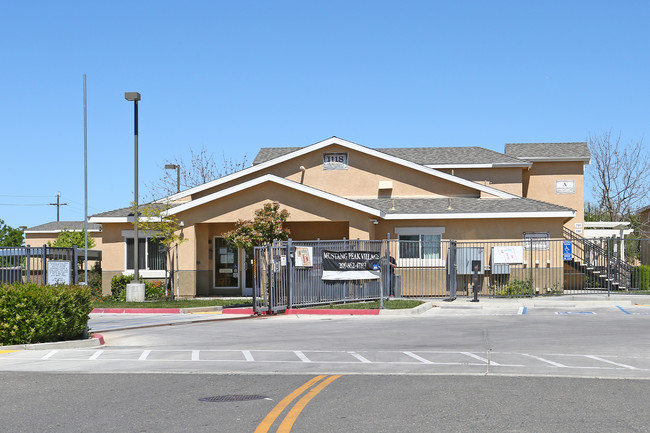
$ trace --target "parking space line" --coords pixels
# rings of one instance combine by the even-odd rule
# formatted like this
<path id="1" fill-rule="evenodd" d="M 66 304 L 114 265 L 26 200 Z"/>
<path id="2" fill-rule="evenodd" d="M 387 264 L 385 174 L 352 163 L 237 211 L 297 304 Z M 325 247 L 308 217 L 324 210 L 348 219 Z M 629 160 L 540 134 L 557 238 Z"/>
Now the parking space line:
<path id="1" fill-rule="evenodd" d="M 200 359 L 200 351 L 198 350 L 192 350 L 192 354 L 191 359 L 193 361 L 199 361 Z"/>
<path id="2" fill-rule="evenodd" d="M 105 351 L 103 350 L 98 350 L 93 353 L 93 355 L 88 359 L 90 360 L 94 360 L 98 359 L 100 355 Z"/>
<path id="3" fill-rule="evenodd" d="M 567 366 L 563 364 L 553 361 L 537 356 L 523 353 L 523 356 L 529 357 L 549 364 L 558 367 L 567 368 Z"/>
<path id="4" fill-rule="evenodd" d="M 622 367 L 627 369 L 636 370 L 638 369 L 635 367 L 620 363 L 619 363 L 602 358 L 597 356 L 591 355 L 582 355 L 585 357 L 599 361 Z"/>
<path id="5" fill-rule="evenodd" d="M 41 358 L 41 360 L 46 360 L 53 356 L 54 355 L 59 351 L 57 350 L 50 350 L 46 355 Z"/>
<path id="6" fill-rule="evenodd" d="M 351 355 L 362 362 L 363 363 L 372 363 L 372 362 L 361 355 L 355 352 L 347 352 Z"/>
<path id="7" fill-rule="evenodd" d="M 493 361 L 489 361 L 488 359 L 484 358 L 472 353 L 468 352 L 458 352 L 460 353 L 467 356 L 471 357 L 484 362 L 487 364 L 490 364 L 494 366 L 499 366 L 502 365 Z"/>
<path id="8" fill-rule="evenodd" d="M 303 362 L 307 363 L 311 363 L 312 361 L 301 351 L 293 351 L 299 359 Z"/>
<path id="9" fill-rule="evenodd" d="M 424 364 L 433 364 L 435 363 L 431 361 L 413 353 L 408 351 L 404 351 L 406 352 L 401 352 L 403 353 L 410 357 L 411 357 L 423 363 Z"/>
<path id="10" fill-rule="evenodd" d="M 140 361 L 145 361 L 151 352 L 151 350 L 146 350 L 142 352 L 142 353 L 138 359 Z"/>
<path id="11" fill-rule="evenodd" d="M 248 350 L 241 350 L 242 353 L 245 358 L 246 361 L 250 362 L 254 362 L 255 360 L 250 351 Z"/>

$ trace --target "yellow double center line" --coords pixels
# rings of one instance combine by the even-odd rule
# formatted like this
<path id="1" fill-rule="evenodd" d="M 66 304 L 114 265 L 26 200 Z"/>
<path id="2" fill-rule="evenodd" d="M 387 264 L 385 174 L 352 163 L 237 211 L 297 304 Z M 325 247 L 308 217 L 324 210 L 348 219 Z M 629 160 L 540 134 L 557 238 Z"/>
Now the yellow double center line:
<path id="1" fill-rule="evenodd" d="M 284 418 L 277 430 L 277 433 L 286 433 L 290 432 L 293 425 L 303 409 L 309 402 L 313 398 L 321 391 L 331 383 L 340 377 L 340 375 L 329 376 L 325 375 L 320 375 L 313 378 L 295 390 L 278 403 L 257 427 L 254 433 L 267 433 L 275 421 L 288 406 L 305 391 L 311 388 L 291 409 Z"/>

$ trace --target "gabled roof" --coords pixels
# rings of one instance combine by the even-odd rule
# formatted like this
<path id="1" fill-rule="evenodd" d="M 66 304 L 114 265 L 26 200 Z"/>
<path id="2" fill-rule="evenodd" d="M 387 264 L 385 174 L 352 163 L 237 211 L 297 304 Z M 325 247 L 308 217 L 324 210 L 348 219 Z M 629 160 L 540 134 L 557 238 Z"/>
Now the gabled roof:
<path id="1" fill-rule="evenodd" d="M 514 157 L 480 147 L 427 147 L 405 148 L 379 148 L 373 149 L 389 155 L 432 168 L 453 168 L 464 167 L 487 168 L 503 166 L 522 167 L 529 167 L 531 164 Z M 261 148 L 252 165 L 258 164 L 283 156 L 300 149 L 300 147 L 276 147 L 272 148 Z"/>
<path id="2" fill-rule="evenodd" d="M 26 229 L 24 232 L 28 234 L 33 233 L 56 233 L 65 230 L 72 232 L 77 231 L 82 231 L 84 228 L 84 221 L 53 221 Z M 101 231 L 101 224 L 88 223 L 88 232 L 97 232 Z"/>
<path id="3" fill-rule="evenodd" d="M 272 166 L 334 144 L 340 145 L 349 149 L 353 150 L 407 167 L 417 171 L 423 172 L 439 178 L 499 197 L 506 198 L 513 198 L 518 196 L 497 189 L 451 175 L 402 158 L 398 157 L 345 140 L 336 137 L 332 137 L 309 146 L 303 147 L 269 160 L 193 188 L 181 192 L 159 200 L 161 202 L 168 200 L 174 201 L 213 187 L 265 169 Z"/>
<path id="4" fill-rule="evenodd" d="M 523 198 L 504 199 L 456 197 L 457 198 L 410 198 L 392 199 L 388 198 L 368 199 L 359 199 L 355 201 L 380 210 L 384 219 L 457 219 L 480 218 L 542 218 L 549 217 L 571 218 L 575 216 L 575 211 L 569 208 L 531 199 Z"/>
<path id="5" fill-rule="evenodd" d="M 133 212 L 131 206 L 95 214 L 89 217 L 89 221 L 96 223 L 125 222 L 133 222 Z M 147 206 L 151 206 L 152 208 L 165 209 L 180 205 L 181 203 L 168 202 L 170 203 L 148 203 Z"/>
<path id="6" fill-rule="evenodd" d="M 383 219 L 462 219 L 485 218 L 570 218 L 575 216 L 575 211 L 568 208 L 526 198 L 466 198 L 462 197 L 450 198 L 434 198 L 392 199 L 388 198 L 372 199 L 349 199 L 280 177 L 267 174 L 216 192 L 192 201 L 174 204 L 165 214 L 169 215 L 176 214 L 214 201 L 222 198 L 257 186 L 264 183 L 269 182 L 311 195 Z M 98 222 L 130 222 L 134 219 L 130 208 L 123 208 L 118 210 L 92 216 L 92 220 Z"/>
<path id="7" fill-rule="evenodd" d="M 514 157 L 524 160 L 535 161 L 584 161 L 589 163 L 591 156 L 587 142 L 568 142 L 566 143 L 509 143 L 505 144 L 505 154 Z"/>
<path id="8" fill-rule="evenodd" d="M 381 148 L 375 149 L 385 153 L 433 168 L 474 167 L 492 167 L 503 166 L 526 167 L 530 166 L 530 164 L 513 157 L 508 156 L 501 153 L 480 147 L 431 147 L 429 148 Z"/>
<path id="9" fill-rule="evenodd" d="M 170 209 L 165 214 L 170 215 L 175 214 L 201 205 L 221 198 L 256 186 L 266 182 L 270 182 L 281 185 L 333 202 L 364 212 L 377 216 L 380 216 L 378 211 L 375 209 L 352 200 L 342 197 L 302 184 L 270 174 L 267 174 L 250 180 L 191 201 L 182 203 Z"/>

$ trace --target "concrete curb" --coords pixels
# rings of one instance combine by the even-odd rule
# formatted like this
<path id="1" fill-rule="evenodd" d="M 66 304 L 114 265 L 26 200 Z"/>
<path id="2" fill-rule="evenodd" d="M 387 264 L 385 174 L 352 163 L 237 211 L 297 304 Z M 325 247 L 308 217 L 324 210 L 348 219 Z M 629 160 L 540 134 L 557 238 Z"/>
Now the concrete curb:
<path id="1" fill-rule="evenodd" d="M 386 316 L 396 316 L 417 315 L 421 314 L 429 310 L 439 304 L 434 304 L 433 302 L 429 301 L 411 309 L 396 309 L 398 310 L 389 309 L 379 310 L 379 315 Z"/>
<path id="2" fill-rule="evenodd" d="M 0 346 L 0 350 L 48 350 L 64 349 L 87 348 L 98 347 L 104 345 L 104 337 L 100 334 L 94 334 L 93 337 L 85 340 L 73 340 L 56 342 L 28 344 L 20 345 Z"/>

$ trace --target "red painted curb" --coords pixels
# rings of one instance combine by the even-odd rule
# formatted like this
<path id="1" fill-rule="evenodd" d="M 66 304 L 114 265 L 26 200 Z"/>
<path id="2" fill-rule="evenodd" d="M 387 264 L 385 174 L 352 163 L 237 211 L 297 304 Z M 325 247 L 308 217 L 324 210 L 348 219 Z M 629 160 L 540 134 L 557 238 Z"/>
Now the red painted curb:
<path id="1" fill-rule="evenodd" d="M 300 314 L 323 315 L 379 315 L 379 309 L 288 309 L 284 312 L 287 314 Z"/>
<path id="2" fill-rule="evenodd" d="M 103 336 L 100 334 L 93 334 L 93 339 L 98 339 L 101 346 L 105 344 Z"/>
<path id="3" fill-rule="evenodd" d="M 157 313 L 180 314 L 180 308 L 96 308 L 91 311 L 91 313 L 104 313 L 137 314 L 150 313 L 155 314 Z"/>
<path id="4" fill-rule="evenodd" d="M 255 313 L 254 312 L 253 308 L 223 308 L 222 310 L 222 314 L 247 314 L 251 315 Z"/>

